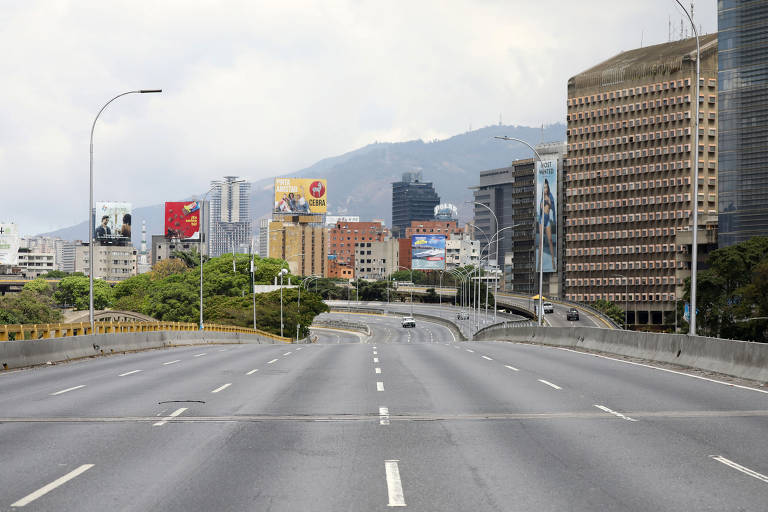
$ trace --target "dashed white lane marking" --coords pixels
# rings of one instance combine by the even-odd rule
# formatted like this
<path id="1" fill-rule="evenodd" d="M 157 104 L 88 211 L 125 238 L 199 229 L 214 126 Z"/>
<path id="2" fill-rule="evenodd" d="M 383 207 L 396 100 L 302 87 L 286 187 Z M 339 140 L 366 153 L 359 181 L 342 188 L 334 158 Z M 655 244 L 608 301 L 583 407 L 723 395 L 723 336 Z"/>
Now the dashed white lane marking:
<path id="1" fill-rule="evenodd" d="M 543 379 L 538 379 L 538 381 L 553 388 L 558 390 L 562 389 L 561 387 L 557 385 Z"/>
<path id="2" fill-rule="evenodd" d="M 161 426 L 173 418 L 178 416 L 188 409 L 186 408 L 179 408 L 168 416 L 164 418 L 160 421 L 153 424 L 153 426 Z"/>
<path id="3" fill-rule="evenodd" d="M 380 425 L 389 425 L 390 423 L 389 412 L 387 407 L 380 407 L 379 409 L 380 421 Z"/>
<path id="4" fill-rule="evenodd" d="M 224 349 L 220 349 L 218 350 L 219 352 L 226 351 L 228 350 L 225 348 Z"/>
<path id="5" fill-rule="evenodd" d="M 251 375 L 256 372 L 258 371 L 258 369 L 254 369 L 246 373 L 246 375 Z"/>
<path id="6" fill-rule="evenodd" d="M 80 385 L 72 387 L 66 389 L 55 392 L 49 395 L 54 396 L 62 394 L 71 391 L 79 389 L 85 387 L 85 385 Z"/>
<path id="7" fill-rule="evenodd" d="M 375 346 L 372 347 L 374 351 L 375 350 L 378 348 Z"/>
<path id="8" fill-rule="evenodd" d="M 278 359 L 274 359 L 269 361 L 268 360 L 267 364 L 272 364 L 277 361 L 278 361 Z"/>
<path id="9" fill-rule="evenodd" d="M 304 347 L 297 347 L 296 350 L 297 351 L 302 349 Z"/>
<path id="10" fill-rule="evenodd" d="M 373 352 L 373 355 L 378 355 L 378 353 L 375 349 Z"/>
<path id="11" fill-rule="evenodd" d="M 388 506 L 393 507 L 406 507 L 398 464 L 399 460 L 385 460 L 385 467 L 388 495 Z"/>
<path id="12" fill-rule="evenodd" d="M 492 361 L 493 359 L 487 356 L 484 355 L 482 356 L 481 357 L 487 360 L 491 360 Z"/>
<path id="13" fill-rule="evenodd" d="M 217 393 L 231 386 L 233 384 L 231 383 L 227 383 L 219 387 L 212 391 L 210 392 L 213 393 Z"/>
<path id="14" fill-rule="evenodd" d="M 597 404 L 594 404 L 595 407 L 600 409 L 610 414 L 611 414 L 628 421 L 633 421 L 633 422 L 637 421 L 636 419 L 628 417 L 623 414 L 613 410 L 605 406 Z"/>
<path id="15" fill-rule="evenodd" d="M 292 354 L 293 353 L 289 351 L 289 352 L 284 353 L 283 356 L 287 356 Z"/>
<path id="16" fill-rule="evenodd" d="M 193 355 L 193 357 L 199 357 L 207 355 L 207 353 L 201 353 Z"/>
<path id="17" fill-rule="evenodd" d="M 762 474 L 745 467 L 739 464 L 724 457 L 720 456 L 715 456 L 711 456 L 711 458 L 728 466 L 752 477 L 762 481 L 768 484 L 768 476 Z"/>
<path id="18" fill-rule="evenodd" d="M 94 464 L 84 464 L 70 472 L 17 501 L 11 504 L 11 507 L 22 507 L 28 504 L 78 476 L 94 466 Z"/>
<path id="19" fill-rule="evenodd" d="M 377 391 L 384 391 L 384 385 L 382 381 L 378 381 L 377 384 Z"/>
<path id="20" fill-rule="evenodd" d="M 179 360 L 173 360 L 175 361 L 171 361 L 163 363 L 161 364 L 165 365 L 168 365 L 173 364 L 181 361 Z"/>
<path id="21" fill-rule="evenodd" d="M 374 357 L 373 360 L 374 363 L 378 363 L 379 361 L 380 360 L 376 357 Z"/>
<path id="22" fill-rule="evenodd" d="M 467 352 L 474 353 L 474 350 L 469 349 L 465 349 Z"/>
<path id="23" fill-rule="evenodd" d="M 508 365 L 503 365 L 507 368 L 514 371 L 519 371 L 518 369 L 512 366 Z"/>
<path id="24" fill-rule="evenodd" d="M 381 372 L 381 368 L 377 367 L 375 369 L 375 373 L 378 374 L 382 373 Z"/>
<path id="25" fill-rule="evenodd" d="M 141 370 L 135 370 L 120 374 L 119 373 L 119 377 L 127 376 L 133 374 L 143 371 Z"/>

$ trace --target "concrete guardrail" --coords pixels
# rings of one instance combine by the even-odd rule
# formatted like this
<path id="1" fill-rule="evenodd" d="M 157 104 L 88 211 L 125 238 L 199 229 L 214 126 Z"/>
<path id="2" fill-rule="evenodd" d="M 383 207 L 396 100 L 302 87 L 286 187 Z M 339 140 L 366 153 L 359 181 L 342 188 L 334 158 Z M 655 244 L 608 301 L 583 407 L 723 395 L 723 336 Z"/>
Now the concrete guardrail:
<path id="1" fill-rule="evenodd" d="M 768 384 L 768 344 L 697 336 L 651 333 L 584 327 L 516 327 L 492 326 L 477 332 L 475 339 L 512 341 L 581 349 L 615 355 L 626 356 L 713 372 Z"/>
<path id="2" fill-rule="evenodd" d="M 363 333 L 370 337 L 371 333 L 368 325 L 362 322 L 353 322 L 341 320 L 332 320 L 322 319 L 318 320 L 316 319 L 310 327 L 324 328 L 345 330 L 359 332 Z"/>

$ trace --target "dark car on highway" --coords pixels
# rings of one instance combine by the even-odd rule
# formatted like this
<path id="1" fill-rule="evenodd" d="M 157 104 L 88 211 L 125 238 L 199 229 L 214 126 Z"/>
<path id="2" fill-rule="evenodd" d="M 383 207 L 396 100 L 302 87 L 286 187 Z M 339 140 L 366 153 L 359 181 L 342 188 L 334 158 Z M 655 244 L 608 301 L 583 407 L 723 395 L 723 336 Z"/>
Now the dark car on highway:
<path id="1" fill-rule="evenodd" d="M 580 320 L 579 319 L 579 313 L 577 309 L 575 308 L 570 308 L 567 313 L 567 320 L 572 321 L 570 320 L 576 321 Z"/>

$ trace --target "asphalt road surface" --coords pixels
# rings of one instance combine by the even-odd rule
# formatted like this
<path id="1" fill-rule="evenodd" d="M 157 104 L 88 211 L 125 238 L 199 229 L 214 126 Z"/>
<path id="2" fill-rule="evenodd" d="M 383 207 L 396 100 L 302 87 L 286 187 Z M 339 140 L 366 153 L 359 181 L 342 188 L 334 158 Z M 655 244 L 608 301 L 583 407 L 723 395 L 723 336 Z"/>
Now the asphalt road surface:
<path id="1" fill-rule="evenodd" d="M 446 327 L 418 320 L 416 328 L 402 329 L 398 317 L 353 315 L 371 326 L 371 337 L 318 328 L 318 343 L 307 345 L 215 345 L 148 351 L 0 374 L 0 510 L 255 511 L 382 511 L 404 506 L 419 511 L 575 511 L 722 510 L 765 511 L 768 507 L 768 393 L 646 366 L 549 347 L 496 342 L 455 343 Z"/>

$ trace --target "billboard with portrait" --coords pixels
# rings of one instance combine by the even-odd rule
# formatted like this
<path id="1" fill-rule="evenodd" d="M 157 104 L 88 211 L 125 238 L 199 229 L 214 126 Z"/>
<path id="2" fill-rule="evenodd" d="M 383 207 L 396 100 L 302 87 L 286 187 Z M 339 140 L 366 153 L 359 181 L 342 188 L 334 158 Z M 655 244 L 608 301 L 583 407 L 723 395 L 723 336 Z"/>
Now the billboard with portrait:
<path id="1" fill-rule="evenodd" d="M 536 207 L 535 211 L 537 226 L 535 237 L 535 252 L 537 271 L 539 268 L 539 261 L 542 262 L 543 272 L 557 272 L 557 213 L 558 209 L 557 200 L 557 159 L 537 162 L 536 167 Z M 540 238 L 543 233 L 543 256 L 540 261 L 539 251 L 542 243 Z"/>
<path id="2" fill-rule="evenodd" d="M 0 223 L 0 264 L 15 265 L 18 263 L 18 251 L 20 244 L 20 239 L 18 229 L 15 223 Z"/>
<path id="3" fill-rule="evenodd" d="M 274 212 L 278 213 L 323 214 L 327 211 L 326 179 L 276 178 L 274 184 L 275 197 Z"/>
<path id="4" fill-rule="evenodd" d="M 94 228 L 94 238 L 97 240 L 104 240 L 131 239 L 131 203 L 123 202 L 96 202 Z"/>
<path id="5" fill-rule="evenodd" d="M 165 202 L 165 215 L 164 219 L 165 237 L 172 239 L 198 239 L 200 227 L 200 213 L 201 203 L 198 201 L 187 201 L 183 202 Z"/>
<path id="6" fill-rule="evenodd" d="M 411 240 L 411 268 L 414 270 L 441 270 L 445 268 L 446 243 L 446 235 L 425 234 L 423 235 L 412 235 Z"/>

